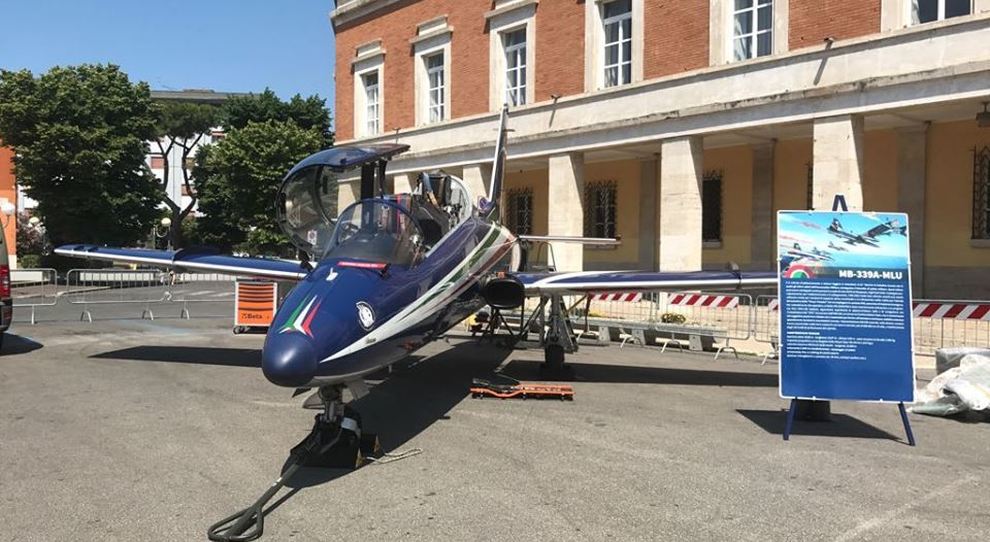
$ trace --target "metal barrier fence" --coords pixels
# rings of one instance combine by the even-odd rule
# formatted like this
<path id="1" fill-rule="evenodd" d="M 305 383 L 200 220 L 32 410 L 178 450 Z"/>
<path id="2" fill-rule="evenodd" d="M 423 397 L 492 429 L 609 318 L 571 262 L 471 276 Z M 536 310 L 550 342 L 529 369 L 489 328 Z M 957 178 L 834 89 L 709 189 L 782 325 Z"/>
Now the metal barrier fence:
<path id="1" fill-rule="evenodd" d="M 753 298 L 747 294 L 691 292 L 678 293 L 658 292 L 643 293 L 593 294 L 590 298 L 587 314 L 589 318 L 615 320 L 621 324 L 628 323 L 648 324 L 655 329 L 661 330 L 666 326 L 696 327 L 701 328 L 701 334 L 741 340 L 749 339 L 751 333 L 750 308 L 753 304 Z M 575 315 L 583 318 L 582 312 Z"/>
<path id="2" fill-rule="evenodd" d="M 233 303 L 235 296 L 235 276 L 215 273 L 177 273 L 158 269 L 135 270 L 111 269 L 71 269 L 65 276 L 61 286 L 56 269 L 41 269 L 16 269 L 11 271 L 12 294 L 14 307 L 31 309 L 31 324 L 37 324 L 37 308 L 42 307 L 54 307 L 60 302 L 81 307 L 80 320 L 93 321 L 93 309 L 98 306 L 122 306 L 135 305 L 142 306 L 141 318 L 155 320 L 154 308 L 168 305 L 181 306 L 180 317 L 189 319 L 190 315 L 190 306 L 199 303 Z"/>
<path id="3" fill-rule="evenodd" d="M 154 319 L 151 304 L 167 301 L 166 293 L 169 282 L 168 273 L 157 270 L 107 270 L 73 269 L 66 274 L 66 289 L 63 295 L 67 303 L 82 306 L 80 320 L 85 319 L 92 322 L 92 313 L 89 307 L 93 305 L 144 304 L 142 318 Z"/>
<path id="4" fill-rule="evenodd" d="M 736 351 L 729 341 L 743 341 L 751 338 L 753 297 L 746 294 L 694 292 L 671 293 L 659 292 L 591 294 L 586 300 L 572 305 L 571 317 L 579 328 L 582 323 L 597 327 L 599 341 L 620 340 L 624 346 L 627 342 L 662 345 L 665 350 L 668 346 L 689 347 L 693 349 L 716 349 L 716 357 L 724 350 Z"/>
<path id="5" fill-rule="evenodd" d="M 913 309 L 915 344 L 915 354 L 931 356 L 937 348 L 962 346 L 981 347 L 990 347 L 990 302 L 982 301 L 938 300 L 915 300 Z"/>
<path id="6" fill-rule="evenodd" d="M 235 298 L 235 276 L 216 273 L 174 273 L 170 272 L 165 274 L 168 284 L 165 296 L 169 302 L 182 304 L 180 317 L 190 318 L 190 304 L 226 302 L 233 302 Z"/>
<path id="7" fill-rule="evenodd" d="M 666 292 L 596 294 L 588 296 L 565 296 L 564 301 L 577 328 L 584 322 L 607 332 L 601 340 L 631 340 L 644 344 L 649 340 L 658 344 L 680 343 L 680 339 L 704 337 L 705 348 L 717 340 L 726 348 L 730 340 L 742 341 L 749 339 L 772 346 L 767 356 L 775 354 L 779 343 L 779 303 L 776 296 L 752 296 L 738 293 Z M 104 305 L 143 305 L 141 318 L 154 319 L 153 306 L 181 305 L 180 318 L 190 318 L 189 306 L 201 303 L 233 303 L 235 295 L 235 276 L 214 273 L 176 273 L 162 270 L 74 269 L 67 273 L 64 287 L 60 290 L 56 269 L 18 269 L 11 272 L 13 307 L 31 308 L 31 323 L 35 325 L 37 308 L 55 306 L 63 297 L 67 304 L 81 306 L 80 320 L 92 321 L 92 307 Z M 990 301 L 929 300 L 915 300 L 913 310 L 916 355 L 932 356 L 937 348 L 959 346 L 990 347 Z M 539 299 L 528 299 L 526 305 L 527 313 L 539 305 Z"/>
<path id="8" fill-rule="evenodd" d="M 53 306 L 58 302 L 57 279 L 57 273 L 55 269 L 45 268 L 43 269 L 16 269 L 11 271 L 11 286 L 13 306 L 19 308 L 31 307 L 31 325 L 36 324 L 36 307 Z"/>

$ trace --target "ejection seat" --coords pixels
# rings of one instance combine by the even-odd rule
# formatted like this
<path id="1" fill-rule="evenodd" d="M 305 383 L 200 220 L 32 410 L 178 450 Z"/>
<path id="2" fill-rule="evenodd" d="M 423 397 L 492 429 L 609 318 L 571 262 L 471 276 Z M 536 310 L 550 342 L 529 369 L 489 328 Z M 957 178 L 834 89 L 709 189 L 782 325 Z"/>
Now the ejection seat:
<path id="1" fill-rule="evenodd" d="M 410 210 L 423 232 L 425 244 L 432 247 L 449 231 L 452 221 L 450 215 L 442 209 L 446 204 L 448 198 L 445 192 L 450 190 L 441 187 L 449 187 L 449 182 L 444 183 L 443 178 L 447 175 L 441 174 L 422 172 L 418 180 L 418 194 L 413 195 Z"/>

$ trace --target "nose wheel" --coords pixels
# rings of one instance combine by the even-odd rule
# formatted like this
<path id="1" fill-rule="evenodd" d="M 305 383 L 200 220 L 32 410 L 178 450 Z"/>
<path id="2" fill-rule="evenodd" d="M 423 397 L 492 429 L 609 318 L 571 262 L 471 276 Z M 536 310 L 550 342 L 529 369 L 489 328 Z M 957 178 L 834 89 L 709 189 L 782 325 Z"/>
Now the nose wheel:
<path id="1" fill-rule="evenodd" d="M 301 442 L 291 449 L 288 465 L 279 477 L 272 484 L 252 505 L 229 516 L 210 526 L 207 533 L 210 540 L 217 542 L 244 542 L 257 539 L 263 534 L 265 506 L 284 486 L 301 467 L 314 467 L 354 469 L 362 465 L 367 457 L 380 457 L 381 451 L 377 436 L 362 432 L 359 414 L 341 401 L 341 386 L 327 386 L 319 389 L 319 396 L 323 404 L 323 412 L 316 415 L 313 428 Z"/>

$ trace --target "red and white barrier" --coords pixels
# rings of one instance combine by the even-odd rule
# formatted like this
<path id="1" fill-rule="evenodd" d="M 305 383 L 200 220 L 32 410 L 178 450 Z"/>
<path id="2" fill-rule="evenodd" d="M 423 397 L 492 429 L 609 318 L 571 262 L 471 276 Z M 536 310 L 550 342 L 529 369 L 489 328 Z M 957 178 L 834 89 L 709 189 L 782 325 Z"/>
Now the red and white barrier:
<path id="1" fill-rule="evenodd" d="M 705 307 L 716 308 L 736 308 L 739 304 L 739 298 L 735 296 L 696 294 L 674 294 L 670 296 L 668 301 L 670 305 L 677 306 Z"/>
<path id="2" fill-rule="evenodd" d="M 990 321 L 990 303 L 963 303 L 941 302 L 931 302 L 923 301 L 914 303 L 913 314 L 915 318 L 947 319 L 964 320 Z"/>
<path id="3" fill-rule="evenodd" d="M 641 301 L 643 297 L 643 293 L 597 293 L 591 295 L 591 301 L 610 301 L 633 302 L 637 302 Z"/>

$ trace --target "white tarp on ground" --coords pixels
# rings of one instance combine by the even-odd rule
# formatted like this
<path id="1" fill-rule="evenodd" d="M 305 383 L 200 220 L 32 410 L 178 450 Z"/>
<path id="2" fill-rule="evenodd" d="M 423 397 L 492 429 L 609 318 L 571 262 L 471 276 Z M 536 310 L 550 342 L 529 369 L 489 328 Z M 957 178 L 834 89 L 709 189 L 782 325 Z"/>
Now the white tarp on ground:
<path id="1" fill-rule="evenodd" d="M 990 409 L 990 356 L 975 354 L 969 354 L 962 357 L 958 367 L 951 368 L 935 377 L 924 389 L 918 391 L 919 404 L 911 408 L 912 413 L 946 416 L 970 410 L 982 411 Z"/>

